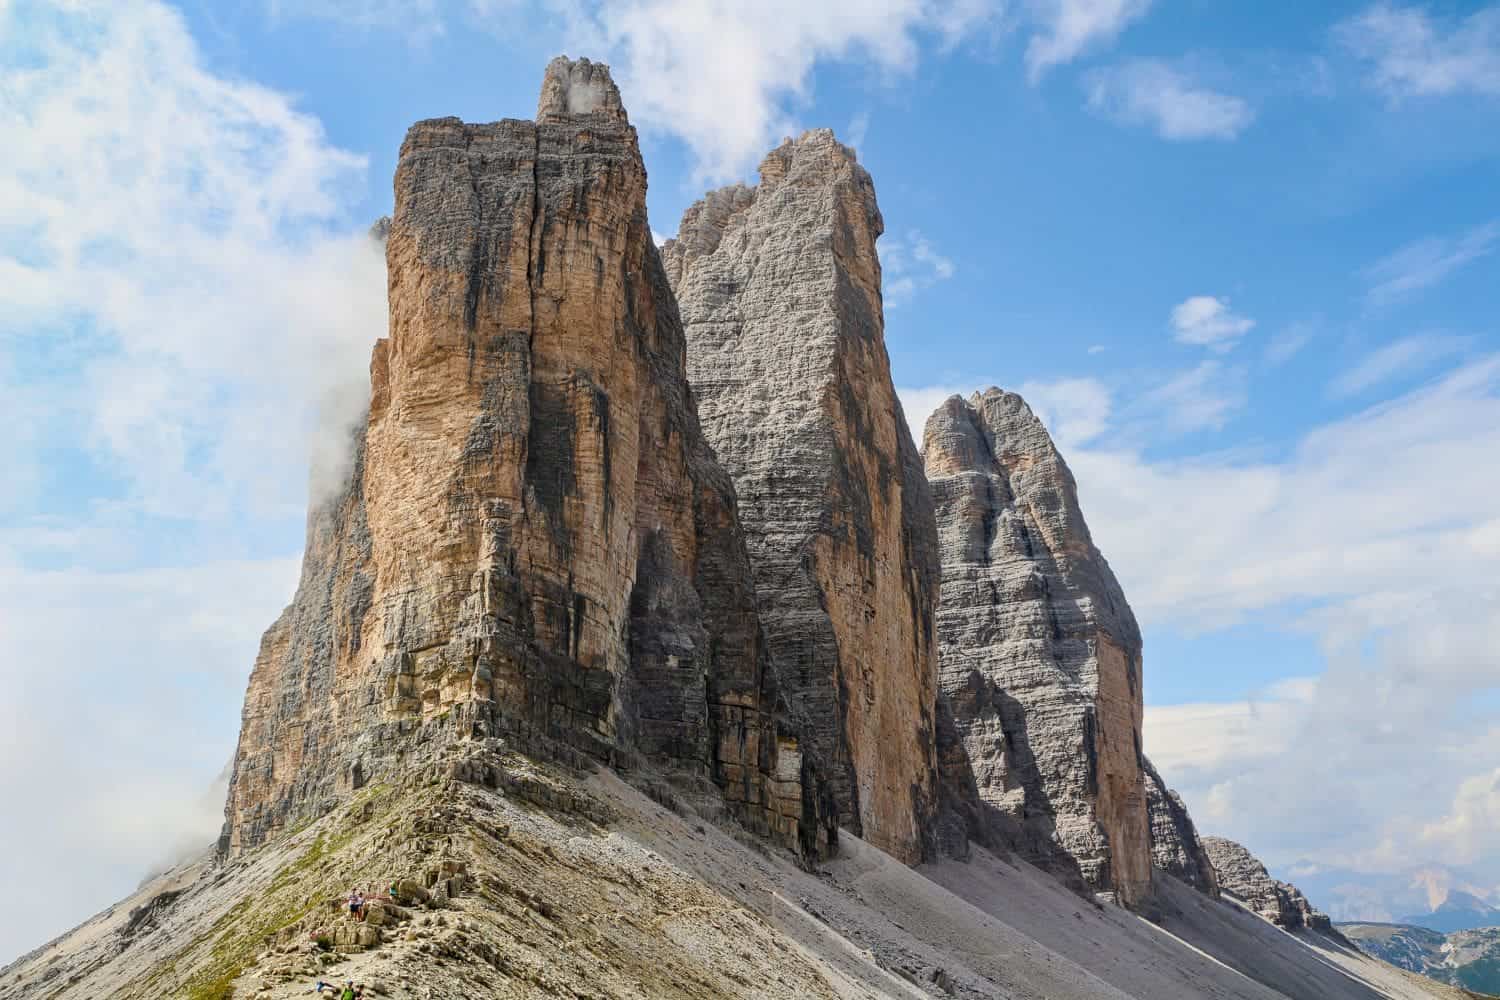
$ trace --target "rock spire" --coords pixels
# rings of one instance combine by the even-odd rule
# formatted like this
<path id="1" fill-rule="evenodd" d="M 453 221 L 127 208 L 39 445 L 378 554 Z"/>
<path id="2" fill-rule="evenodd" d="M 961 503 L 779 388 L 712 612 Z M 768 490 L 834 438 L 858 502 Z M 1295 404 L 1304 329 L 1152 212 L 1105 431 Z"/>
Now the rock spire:
<path id="1" fill-rule="evenodd" d="M 751 828 L 816 855 L 826 849 L 833 827 L 796 729 L 778 709 L 776 681 L 762 631 L 733 486 L 704 439 L 686 379 L 684 334 L 645 213 L 646 176 L 636 138 L 606 66 L 558 58 L 547 67 L 536 119 L 476 125 L 449 118 L 418 122 L 405 136 L 395 176 L 395 210 L 386 235 L 390 325 L 372 354 L 369 418 L 355 438 L 355 461 L 342 496 L 311 514 L 302 580 L 293 603 L 266 635 L 251 680 L 230 788 L 224 850 L 247 848 L 400 764 L 468 740 L 571 760 L 657 768 L 686 788 L 720 800 Z"/>
<path id="2" fill-rule="evenodd" d="M 705 432 L 736 484 L 763 622 L 790 696 L 811 722 L 810 741 L 828 763 L 841 820 L 872 842 L 910 863 L 928 853 L 935 798 L 935 729 L 936 647 L 932 625 L 938 578 L 935 524 L 921 464 L 893 387 L 884 341 L 880 267 L 875 245 L 883 227 L 870 175 L 826 128 L 789 139 L 763 159 L 758 187 L 734 186 L 712 192 L 685 212 L 678 235 L 662 249 L 687 332 L 689 373 Z"/>
<path id="3" fill-rule="evenodd" d="M 937 628 L 942 656 L 941 682 L 982 803 L 983 825 L 1000 830 L 1022 851 L 1049 863 L 1056 851 L 1093 887 L 1132 905 L 1150 895 L 1151 848 L 1142 752 L 1141 640 L 1137 624 L 1107 563 L 1093 543 L 1081 512 L 1073 477 L 1044 427 L 1019 396 L 993 388 L 970 398 L 950 397 L 926 423 L 923 454 L 937 514 L 943 569 Z"/>

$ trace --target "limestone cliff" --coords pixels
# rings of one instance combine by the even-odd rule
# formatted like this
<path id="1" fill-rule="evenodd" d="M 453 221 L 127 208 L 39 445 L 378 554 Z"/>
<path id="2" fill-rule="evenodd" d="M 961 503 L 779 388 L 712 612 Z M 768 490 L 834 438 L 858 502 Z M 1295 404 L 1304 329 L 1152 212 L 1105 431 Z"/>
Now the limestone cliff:
<path id="1" fill-rule="evenodd" d="M 988 820 L 1008 833 L 1024 853 L 1046 855 L 1037 845 L 1055 845 L 1095 890 L 1113 892 L 1128 905 L 1150 893 L 1151 849 L 1140 735 L 1142 716 L 1140 633 L 1115 577 L 1093 543 L 1080 509 L 1074 479 L 1043 426 L 1019 396 L 992 388 L 969 399 L 949 398 L 927 422 L 923 452 L 937 514 L 943 566 L 937 630 L 941 648 L 941 681 Z"/>
<path id="2" fill-rule="evenodd" d="M 1240 844 L 1220 837 L 1208 836 L 1202 838 L 1203 846 L 1216 871 L 1221 889 L 1237 898 L 1266 919 L 1288 929 L 1309 928 L 1329 932 L 1331 925 L 1328 916 L 1316 910 L 1296 886 L 1272 878 L 1263 864 Z"/>
<path id="3" fill-rule="evenodd" d="M 267 634 L 251 678 L 231 784 L 223 849 L 235 853 L 327 808 L 340 797 L 392 768 L 457 741 L 488 740 L 541 756 L 660 769 L 689 790 L 722 799 L 747 826 L 817 855 L 827 847 L 833 818 L 793 727 L 777 714 L 777 683 L 762 632 L 731 480 L 716 462 L 701 431 L 686 378 L 684 333 L 645 214 L 646 175 L 635 137 L 606 66 L 559 58 L 547 68 L 536 119 L 473 125 L 451 118 L 418 122 L 405 136 L 395 177 L 395 208 L 386 238 L 391 325 L 373 352 L 371 405 L 344 493 L 311 514 L 302 580 L 292 605 Z"/>
<path id="4" fill-rule="evenodd" d="M 1147 757 L 1144 761 L 1147 800 L 1150 825 L 1152 862 L 1155 868 L 1188 883 L 1211 897 L 1217 898 L 1219 894 L 1217 875 L 1198 834 L 1196 827 L 1179 796 L 1169 787 Z"/>
<path id="5" fill-rule="evenodd" d="M 928 854 L 934 801 L 936 650 L 932 628 L 938 577 L 935 523 L 920 462 L 894 390 L 884 343 L 880 268 L 875 245 L 883 226 L 869 175 L 827 129 L 787 141 L 763 160 L 758 187 L 736 186 L 712 192 L 685 213 L 678 236 L 662 249 L 687 333 L 689 373 L 706 435 L 736 484 L 763 622 L 790 696 L 811 721 L 810 740 L 829 765 L 842 822 L 908 863 Z"/>

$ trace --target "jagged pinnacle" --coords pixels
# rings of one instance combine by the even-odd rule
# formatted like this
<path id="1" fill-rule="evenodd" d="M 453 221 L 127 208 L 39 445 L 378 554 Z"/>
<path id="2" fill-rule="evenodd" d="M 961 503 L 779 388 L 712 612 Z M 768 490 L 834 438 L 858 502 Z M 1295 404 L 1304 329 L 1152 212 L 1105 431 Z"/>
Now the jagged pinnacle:
<path id="1" fill-rule="evenodd" d="M 590 114 L 603 115 L 613 120 L 624 122 L 629 121 L 607 64 L 593 62 L 585 57 L 574 61 L 561 54 L 548 64 L 542 84 L 536 118 L 541 121 L 553 116 Z"/>

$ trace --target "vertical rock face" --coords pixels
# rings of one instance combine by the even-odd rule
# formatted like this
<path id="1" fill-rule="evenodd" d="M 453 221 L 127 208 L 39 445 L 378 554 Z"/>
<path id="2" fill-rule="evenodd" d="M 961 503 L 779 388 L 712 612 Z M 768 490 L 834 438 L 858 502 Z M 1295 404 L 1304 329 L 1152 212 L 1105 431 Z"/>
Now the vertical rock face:
<path id="1" fill-rule="evenodd" d="M 1113 574 L 1092 541 L 1078 504 L 1074 479 L 1044 428 L 1019 396 L 992 389 L 966 400 L 953 396 L 927 421 L 923 452 L 937 514 L 943 570 L 937 628 L 942 650 L 941 681 L 985 811 L 1025 851 L 1039 843 L 1057 845 L 1094 889 L 1115 892 L 1127 905 L 1149 896 L 1151 851 L 1140 739 L 1142 716 L 1140 632 Z"/>
<path id="2" fill-rule="evenodd" d="M 1293 885 L 1272 878 L 1263 864 L 1240 844 L 1220 837 L 1202 837 L 1202 844 L 1217 874 L 1221 889 L 1235 896 L 1267 920 L 1289 929 L 1308 928 L 1327 931 L 1332 927 L 1327 915 L 1315 910 L 1305 896 Z"/>
<path id="3" fill-rule="evenodd" d="M 1213 898 L 1220 896 L 1217 875 L 1184 804 L 1178 795 L 1167 787 L 1161 776 L 1148 759 L 1144 759 L 1146 790 L 1150 826 L 1152 863 L 1155 868 L 1188 883 Z"/>
<path id="4" fill-rule="evenodd" d="M 687 331 L 690 376 L 706 435 L 736 484 L 764 624 L 790 696 L 811 722 L 810 739 L 829 767 L 842 822 L 904 860 L 917 861 L 927 849 L 934 804 L 936 651 L 932 629 L 938 574 L 934 519 L 921 466 L 892 384 L 884 341 L 877 240 L 883 226 L 869 175 L 827 129 L 785 142 L 763 160 L 759 187 L 736 186 L 712 192 L 686 212 L 677 238 L 662 250 Z"/>
<path id="5" fill-rule="evenodd" d="M 373 352 L 370 413 L 344 495 L 313 513 L 299 594 L 265 639 L 251 679 L 227 809 L 226 850 L 245 848 L 391 766 L 446 740 L 498 736 L 523 749 L 630 764 L 642 759 L 717 792 L 750 827 L 818 853 L 830 834 L 797 732 L 777 720 L 775 679 L 763 637 L 732 485 L 703 438 L 686 380 L 684 334 L 645 214 L 646 177 L 636 139 L 605 66 L 559 58 L 547 68 L 536 120 L 473 125 L 444 118 L 413 125 L 401 149 L 387 243 L 390 328 Z"/>

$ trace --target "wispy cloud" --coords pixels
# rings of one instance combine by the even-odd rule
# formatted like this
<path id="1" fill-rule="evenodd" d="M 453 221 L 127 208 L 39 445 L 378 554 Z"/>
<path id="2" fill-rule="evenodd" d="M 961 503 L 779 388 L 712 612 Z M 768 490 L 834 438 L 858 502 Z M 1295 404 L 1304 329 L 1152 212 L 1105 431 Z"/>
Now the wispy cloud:
<path id="1" fill-rule="evenodd" d="M 1500 452 L 1500 357 L 1474 360 L 1427 385 L 1306 433 L 1286 459 L 1246 461 L 1229 455 L 1157 460 L 1115 445 L 1112 435 L 1067 455 L 1084 495 L 1090 526 L 1146 628 L 1202 632 L 1240 623 L 1301 633 L 1323 653 L 1327 667 L 1314 684 L 1299 683 L 1234 700 L 1146 709 L 1146 749 L 1183 794 L 1202 828 L 1245 839 L 1276 862 L 1307 858 L 1334 863 L 1380 853 L 1397 865 L 1418 864 L 1450 845 L 1500 875 L 1500 850 L 1476 833 L 1494 817 L 1487 779 L 1500 764 L 1500 728 L 1465 706 L 1494 687 L 1493 624 L 1500 612 L 1500 530 L 1493 499 L 1500 487 L 1500 468 L 1489 457 Z M 1163 544 L 1162 525 L 1170 525 L 1171 544 Z"/>
<path id="2" fill-rule="evenodd" d="M 886 237 L 882 239 L 879 250 L 883 274 L 883 297 L 886 308 L 899 308 L 909 302 L 919 292 L 939 282 L 950 279 L 956 271 L 955 262 L 935 249 L 930 240 L 917 230 L 908 230 L 905 237 Z"/>
<path id="3" fill-rule="evenodd" d="M 1490 222 L 1470 229 L 1456 236 L 1425 238 L 1406 245 L 1366 268 L 1362 274 L 1368 284 L 1367 301 L 1373 306 L 1379 307 L 1391 305 L 1439 283 L 1461 268 L 1492 253 L 1500 242 L 1500 222 Z"/>
<path id="4" fill-rule="evenodd" d="M 1152 415 L 1149 419 L 1160 421 L 1165 429 L 1185 433 L 1222 429 L 1232 414 L 1243 407 L 1248 397 L 1244 373 L 1241 369 L 1224 365 L 1218 361 L 1208 360 L 1172 377 L 1143 396 L 1140 405 Z"/>
<path id="5" fill-rule="evenodd" d="M 821 62 L 862 59 L 873 73 L 908 74 L 920 64 L 924 39 L 955 40 L 996 14 L 989 3 L 957 2 L 924 3 L 917 0 L 834 0 L 825 3 L 765 4 L 691 0 L 623 0 L 613 3 L 571 5 L 565 39 L 570 48 L 599 53 L 611 62 L 634 121 L 644 127 L 681 136 L 694 151 L 703 181 L 737 177 L 759 160 L 776 136 L 792 132 L 792 106 L 808 96 L 813 68 Z"/>
<path id="6" fill-rule="evenodd" d="M 1241 337 L 1255 326 L 1254 320 L 1234 312 L 1227 298 L 1202 295 L 1188 298 L 1173 308 L 1170 315 L 1170 322 L 1176 340 L 1181 343 L 1205 347 L 1222 352 L 1232 349 Z"/>
<path id="7" fill-rule="evenodd" d="M 1373 64 L 1372 83 L 1393 100 L 1470 93 L 1491 96 L 1500 95 L 1500 6 L 1489 5 L 1462 17 L 1441 17 L 1423 7 L 1380 2 L 1336 27 L 1336 37 L 1356 54 Z"/>
<path id="8" fill-rule="evenodd" d="M 864 145 L 868 132 L 871 117 L 869 110 L 863 110 L 856 113 L 851 119 L 845 133 L 845 142 L 858 151 Z"/>
<path id="9" fill-rule="evenodd" d="M 1424 825 L 1420 835 L 1421 840 L 1434 855 L 1458 864 L 1472 864 L 1493 850 L 1495 830 L 1500 829 L 1500 767 L 1464 779 L 1456 791 L 1449 810 L 1437 819 Z"/>
<path id="10" fill-rule="evenodd" d="M 1229 140 L 1238 137 L 1252 122 L 1254 114 L 1248 102 L 1241 98 L 1213 90 L 1196 82 L 1185 72 L 1159 60 L 1136 60 L 1089 74 L 1085 80 L 1088 104 L 1094 110 L 1121 123 L 1152 128 L 1163 138 L 1176 141 L 1211 139 Z"/>
<path id="11" fill-rule="evenodd" d="M 0 542 L 0 640 L 13 656 L 6 683 L 26 696 L 1 700 L 0 786 L 15 807 L 0 811 L 3 881 L 35 906 L 0 919 L 0 954 L 12 954 L 124 893 L 179 832 L 199 847 L 211 841 L 221 805 L 201 799 L 233 750 L 238 702 L 260 632 L 284 603 L 295 580 L 296 558 L 245 556 L 256 545 L 237 528 L 302 517 L 310 457 L 342 433 L 320 434 L 319 411 L 334 413 L 332 431 L 367 402 L 369 347 L 385 326 L 383 255 L 364 234 L 370 220 L 347 218 L 346 200 L 364 193 L 364 159 L 330 143 L 320 124 L 283 94 L 206 69 L 179 13 L 161 3 L 50 5 L 41 17 L 0 4 L 0 129 L 8 139 L 0 167 L 0 380 L 6 390 L 0 448 L 8 472 L 45 469 L 44 487 L 5 495 Z M 125 539 L 147 551 L 110 552 Z M 190 543 L 200 534 L 213 538 L 206 551 Z M 129 564 L 105 573 L 101 562 Z"/>
<path id="12" fill-rule="evenodd" d="M 1422 335 L 1404 338 L 1385 345 L 1362 358 L 1356 365 L 1336 378 L 1330 385 L 1330 390 L 1335 396 L 1344 397 L 1362 393 L 1376 386 L 1403 375 L 1420 375 L 1439 363 L 1460 354 L 1470 343 L 1464 338 L 1436 335 Z"/>
<path id="13" fill-rule="evenodd" d="M 1030 78 L 1035 81 L 1041 78 L 1050 68 L 1070 62 L 1084 53 L 1113 41 L 1130 23 L 1144 17 L 1151 5 L 1151 0 L 1029 0 L 1027 7 L 1037 27 L 1026 48 L 1025 59 Z"/>
<path id="14" fill-rule="evenodd" d="M 1303 321 L 1292 323 L 1284 327 L 1271 337 L 1266 346 L 1264 353 L 1265 361 L 1273 366 L 1283 364 L 1299 353 L 1316 335 L 1316 326 L 1310 322 Z"/>
<path id="15" fill-rule="evenodd" d="M 363 233 L 370 220 L 345 220 L 341 204 L 364 184 L 364 159 L 328 144 L 320 124 L 280 94 L 205 72 L 179 15 L 164 6 L 149 4 L 74 7 L 45 41 L 50 60 L 40 67 L 0 56 L 0 85 L 0 127 L 10 139 L 0 184 L 8 225 L 0 234 L 0 269 L 25 272 L 25 282 L 0 281 L 0 332 L 11 334 L 18 357 L 51 352 L 42 377 L 60 405 L 76 408 L 96 459 L 112 476 L 128 480 L 130 500 L 154 516 L 197 518 L 232 507 L 299 508 L 321 403 L 340 411 L 333 423 L 352 418 L 365 405 L 369 346 L 385 329 L 383 254 Z M 298 469 L 290 492 L 269 469 Z"/>

